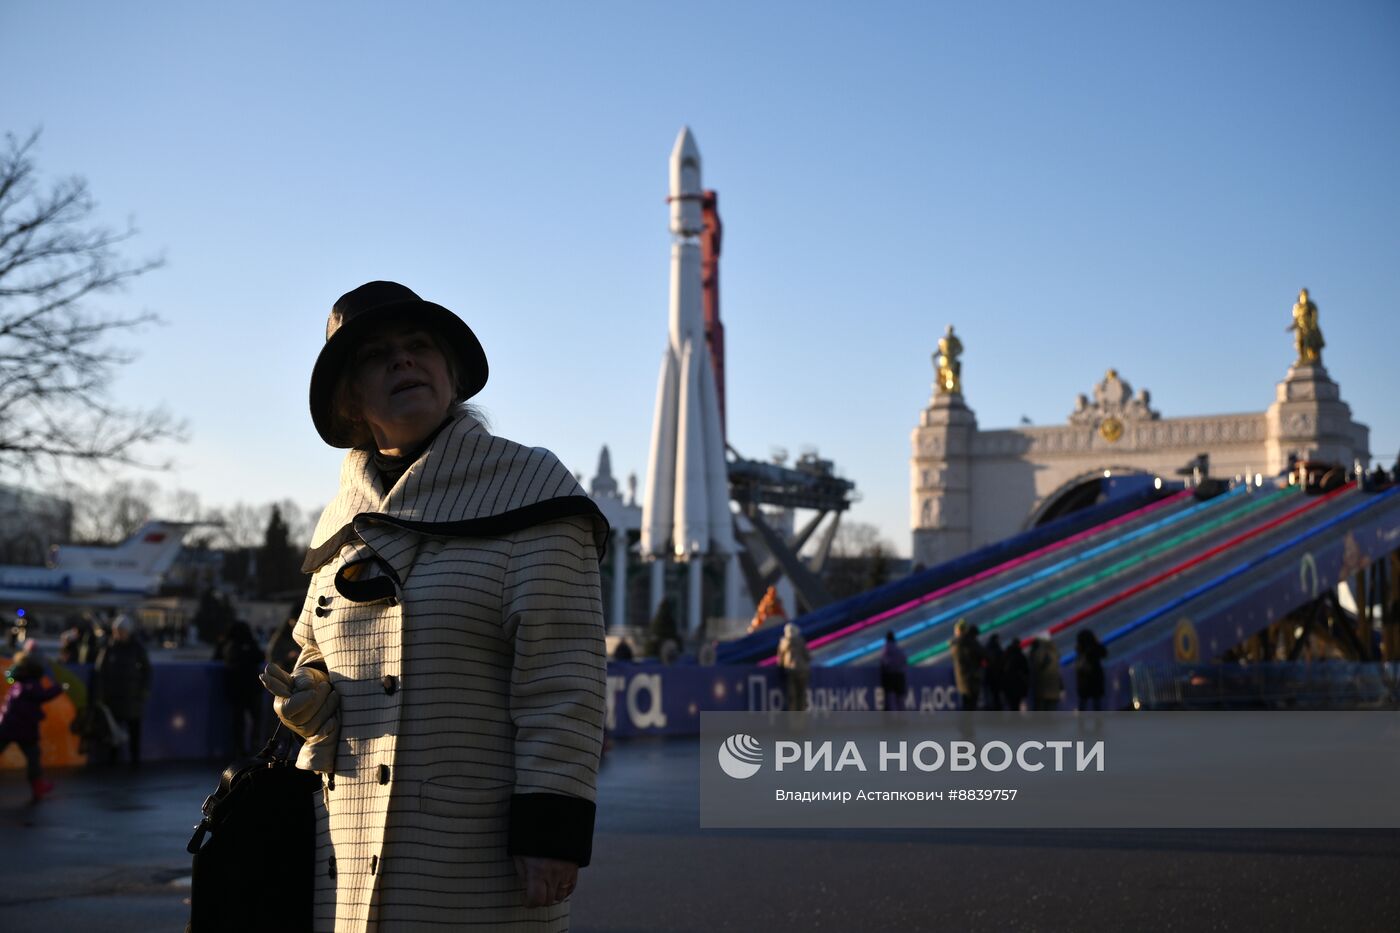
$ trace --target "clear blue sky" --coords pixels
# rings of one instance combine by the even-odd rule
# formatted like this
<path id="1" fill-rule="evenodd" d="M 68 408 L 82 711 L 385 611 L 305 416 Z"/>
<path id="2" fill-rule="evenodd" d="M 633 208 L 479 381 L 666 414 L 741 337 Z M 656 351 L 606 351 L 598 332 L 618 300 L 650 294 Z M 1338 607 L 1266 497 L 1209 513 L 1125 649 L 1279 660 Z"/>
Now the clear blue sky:
<path id="1" fill-rule="evenodd" d="M 170 452 L 181 466 L 162 482 L 195 490 L 210 504 L 290 498 L 312 508 L 333 495 L 341 454 L 318 441 L 306 410 L 306 386 L 332 300 L 369 278 L 393 278 L 456 310 L 478 331 L 493 364 L 483 403 L 501 435 L 553 448 L 571 468 L 591 476 L 600 445 L 610 444 L 617 473 L 643 473 L 668 300 L 667 154 L 681 125 L 693 127 L 726 225 L 721 293 L 728 337 L 730 441 L 751 457 L 815 444 L 864 492 L 852 519 L 875 523 L 907 554 L 909 433 L 929 395 L 933 343 L 950 321 L 963 337 L 966 398 L 984 428 L 1060 422 L 1111 365 L 1169 416 L 1263 410 L 1292 358 L 1288 313 L 1300 286 L 1312 289 L 1328 344 L 1324 360 L 1387 465 L 1400 449 L 1400 170 L 1400 5 L 1390 2 L 666 4 L 658 3 L 99 3 L 11 0 L 0 7 L 0 130 L 45 129 L 38 162 L 49 175 L 84 174 L 110 221 L 137 220 L 136 255 L 164 251 L 169 263 L 105 305 L 163 315 L 115 390 L 129 404 L 163 403 L 190 423 L 192 442 Z"/>

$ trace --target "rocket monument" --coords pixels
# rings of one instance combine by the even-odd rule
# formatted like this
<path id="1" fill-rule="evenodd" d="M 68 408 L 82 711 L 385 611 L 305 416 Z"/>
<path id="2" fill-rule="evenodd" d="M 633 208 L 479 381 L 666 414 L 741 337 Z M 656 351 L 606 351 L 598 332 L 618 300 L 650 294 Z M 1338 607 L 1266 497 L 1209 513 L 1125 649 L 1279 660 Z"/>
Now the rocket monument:
<path id="1" fill-rule="evenodd" d="M 652 562 L 651 607 L 653 613 L 663 597 L 664 559 L 688 563 L 686 611 L 683 624 L 692 636 L 702 630 L 702 562 L 708 555 L 725 560 L 725 616 L 733 618 L 739 613 L 737 547 L 730 508 L 724 432 L 715 369 L 708 344 L 702 307 L 702 262 L 700 238 L 704 231 L 700 152 L 688 127 L 681 130 L 670 157 L 670 231 L 672 235 L 668 341 L 662 356 L 651 439 L 641 533 L 641 554 Z"/>

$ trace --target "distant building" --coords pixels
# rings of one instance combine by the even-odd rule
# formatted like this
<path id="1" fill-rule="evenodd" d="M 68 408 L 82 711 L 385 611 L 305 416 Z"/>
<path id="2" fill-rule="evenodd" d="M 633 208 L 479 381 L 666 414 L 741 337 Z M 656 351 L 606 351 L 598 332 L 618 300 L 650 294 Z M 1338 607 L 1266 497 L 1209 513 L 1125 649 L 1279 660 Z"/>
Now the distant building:
<path id="1" fill-rule="evenodd" d="M 0 563 L 7 564 L 41 566 L 45 565 L 52 547 L 71 541 L 73 517 L 73 507 L 67 500 L 54 496 L 12 486 L 0 485 Z"/>
<path id="2" fill-rule="evenodd" d="M 623 498 L 612 470 L 609 449 L 603 445 L 595 474 L 588 486 L 590 495 L 611 526 L 611 536 L 602 571 L 605 614 L 608 626 L 613 629 L 647 624 L 644 590 L 640 599 L 633 600 L 628 590 L 644 585 L 644 567 L 632 551 L 640 537 L 642 509 L 637 502 L 637 477 L 629 474 L 627 498 Z M 629 607 L 637 609 L 636 618 L 629 618 Z"/>

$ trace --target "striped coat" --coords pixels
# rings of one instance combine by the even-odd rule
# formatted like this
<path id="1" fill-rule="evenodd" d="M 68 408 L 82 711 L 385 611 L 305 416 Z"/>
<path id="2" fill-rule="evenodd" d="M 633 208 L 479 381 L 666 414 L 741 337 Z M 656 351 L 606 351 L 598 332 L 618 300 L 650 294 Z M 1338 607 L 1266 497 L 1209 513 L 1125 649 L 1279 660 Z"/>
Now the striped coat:
<path id="1" fill-rule="evenodd" d="M 322 515 L 303 568 L 314 576 L 294 634 L 303 651 L 297 665 L 323 665 L 341 699 L 341 723 L 334 775 L 326 776 L 318 809 L 316 931 L 568 930 L 568 904 L 526 910 L 512 855 L 536 855 L 589 863 L 605 700 L 605 662 L 598 565 L 609 530 L 597 508 L 553 454 L 492 436 L 465 411 L 459 411 L 392 488 L 386 491 L 367 451 L 351 450 L 343 463 L 339 494 Z"/>

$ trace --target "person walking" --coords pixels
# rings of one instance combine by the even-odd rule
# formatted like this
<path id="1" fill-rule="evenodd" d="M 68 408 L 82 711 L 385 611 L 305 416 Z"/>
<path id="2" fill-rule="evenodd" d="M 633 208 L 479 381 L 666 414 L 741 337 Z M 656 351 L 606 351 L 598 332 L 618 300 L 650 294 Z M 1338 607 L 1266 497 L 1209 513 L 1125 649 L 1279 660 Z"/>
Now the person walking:
<path id="1" fill-rule="evenodd" d="M 1090 629 L 1083 629 L 1076 635 L 1076 651 L 1075 668 L 1079 710 L 1084 711 L 1091 708 L 1102 711 L 1105 688 L 1105 679 L 1103 661 L 1108 655 L 1108 650 Z"/>
<path id="2" fill-rule="evenodd" d="M 120 615 L 113 621 L 108 642 L 99 652 L 94 667 L 95 695 L 108 709 L 117 723 L 125 729 L 128 738 L 129 762 L 132 768 L 140 767 L 141 760 L 141 729 L 145 706 L 151 691 L 152 671 L 147 652 L 134 631 L 134 625 L 129 616 Z M 120 756 L 120 746 L 114 746 L 111 751 L 111 762 L 116 763 Z"/>
<path id="3" fill-rule="evenodd" d="M 951 647 L 954 661 L 956 686 L 962 700 L 962 709 L 969 711 L 977 710 L 982 686 L 984 654 L 977 638 L 978 629 L 965 619 L 959 619 L 955 626 Z"/>
<path id="4" fill-rule="evenodd" d="M 1029 663 L 1022 649 L 1019 639 L 1012 638 L 1009 644 L 1004 650 L 1001 666 L 1001 686 L 1006 708 L 1010 710 L 1025 710 L 1030 674 Z"/>
<path id="5" fill-rule="evenodd" d="M 907 658 L 898 643 L 893 630 L 887 632 L 885 644 L 880 663 L 881 684 L 884 697 L 884 710 L 889 711 L 903 711 L 905 695 L 907 691 Z"/>
<path id="6" fill-rule="evenodd" d="M 296 764 L 322 774 L 315 873 L 315 931 L 443 930 L 557 931 L 569 928 L 569 899 L 591 854 L 606 694 L 606 664 L 599 563 L 611 530 L 597 507 L 553 453 L 494 436 L 466 401 L 482 389 L 489 375 L 486 356 L 471 328 L 456 314 L 397 283 L 377 281 L 347 292 L 334 304 L 311 378 L 311 418 L 322 440 L 346 453 L 337 494 L 319 519 L 302 569 L 313 577 L 293 635 L 302 648 L 293 671 L 270 663 L 263 677 L 281 721 L 306 739 Z"/>
<path id="7" fill-rule="evenodd" d="M 811 661 L 809 649 L 800 629 L 795 623 L 789 622 L 784 627 L 784 632 L 777 649 L 779 665 L 784 672 L 785 680 L 787 709 L 791 711 L 806 711 Z"/>
<path id="8" fill-rule="evenodd" d="M 1032 643 L 1029 661 L 1031 672 L 1031 694 L 1033 698 L 1033 710 L 1057 710 L 1063 693 L 1063 682 L 1059 667 L 1060 655 L 1048 631 Z"/>
<path id="9" fill-rule="evenodd" d="M 37 803 L 53 790 L 53 783 L 43 778 L 39 733 L 41 720 L 46 717 L 42 706 L 65 692 L 50 664 L 49 671 L 52 683 L 46 687 L 43 683 L 44 665 L 36 651 L 21 650 L 15 654 L 5 677 L 8 687 L 0 707 L 0 753 L 4 752 L 11 742 L 18 745 L 26 760 L 26 775 L 31 788 L 32 802 Z"/>
<path id="10" fill-rule="evenodd" d="M 260 686 L 259 675 L 265 663 L 265 656 L 247 623 L 237 619 L 216 644 L 213 660 L 222 664 L 225 673 L 224 690 L 229 707 L 232 745 L 235 756 L 242 757 L 255 750 L 259 739 L 260 721 L 259 710 L 264 693 Z"/>

